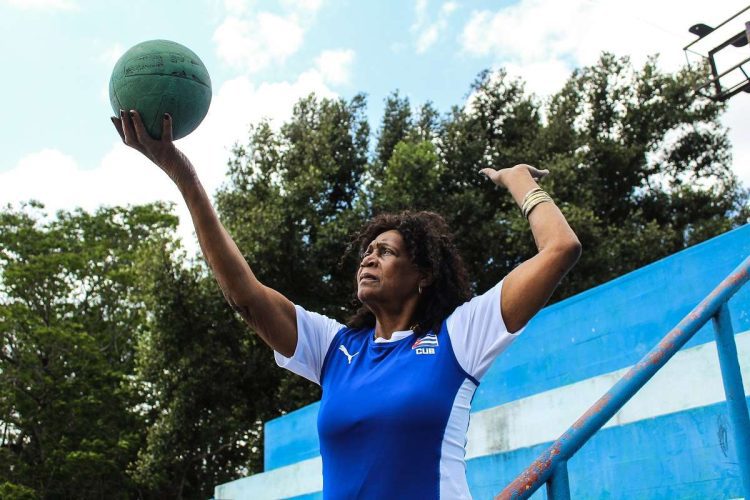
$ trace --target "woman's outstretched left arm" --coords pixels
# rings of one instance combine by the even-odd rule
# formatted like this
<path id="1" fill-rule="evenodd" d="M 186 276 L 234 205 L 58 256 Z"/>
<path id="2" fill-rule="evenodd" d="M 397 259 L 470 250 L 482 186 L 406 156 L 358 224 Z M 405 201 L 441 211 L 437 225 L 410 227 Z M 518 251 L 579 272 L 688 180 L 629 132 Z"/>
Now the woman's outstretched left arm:
<path id="1" fill-rule="evenodd" d="M 539 202 L 527 216 L 538 251 L 536 255 L 525 261 L 508 274 L 504 281 L 500 304 L 502 316 L 509 332 L 518 331 L 545 305 L 562 279 L 578 260 L 581 252 L 581 244 L 558 207 L 553 202 Z M 499 170 L 485 168 L 481 172 L 488 176 L 494 183 L 507 189 L 521 208 L 525 200 L 532 202 L 545 199 L 543 195 L 532 193 L 527 200 L 527 195 L 539 187 L 536 181 L 548 174 L 548 170 L 540 170 L 529 165 L 521 164 L 513 167 Z"/>

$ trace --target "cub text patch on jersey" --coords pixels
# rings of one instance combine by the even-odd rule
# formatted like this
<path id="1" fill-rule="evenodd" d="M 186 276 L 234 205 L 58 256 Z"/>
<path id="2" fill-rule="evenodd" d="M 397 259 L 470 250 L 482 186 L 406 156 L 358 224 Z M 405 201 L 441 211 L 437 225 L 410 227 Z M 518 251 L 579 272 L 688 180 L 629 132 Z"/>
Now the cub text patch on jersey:
<path id="1" fill-rule="evenodd" d="M 436 353 L 435 349 L 438 345 L 438 340 L 436 334 L 428 334 L 418 339 L 413 345 L 412 348 L 417 355 L 426 354 L 434 354 Z"/>

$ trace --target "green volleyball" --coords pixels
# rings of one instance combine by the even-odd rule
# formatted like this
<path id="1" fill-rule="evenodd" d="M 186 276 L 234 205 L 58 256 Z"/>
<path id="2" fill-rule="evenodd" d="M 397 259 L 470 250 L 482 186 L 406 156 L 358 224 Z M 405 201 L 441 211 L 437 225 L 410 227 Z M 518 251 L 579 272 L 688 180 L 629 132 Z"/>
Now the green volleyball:
<path id="1" fill-rule="evenodd" d="M 116 117 L 120 111 L 134 109 L 138 111 L 149 134 L 156 139 L 161 139 L 163 115 L 168 112 L 172 118 L 173 136 L 175 140 L 186 136 L 198 127 L 207 114 L 211 100 L 211 81 L 206 67 L 196 54 L 183 45 L 167 40 L 150 40 L 138 44 L 129 49 L 115 64 L 110 80 L 109 89 L 110 102 Z"/>

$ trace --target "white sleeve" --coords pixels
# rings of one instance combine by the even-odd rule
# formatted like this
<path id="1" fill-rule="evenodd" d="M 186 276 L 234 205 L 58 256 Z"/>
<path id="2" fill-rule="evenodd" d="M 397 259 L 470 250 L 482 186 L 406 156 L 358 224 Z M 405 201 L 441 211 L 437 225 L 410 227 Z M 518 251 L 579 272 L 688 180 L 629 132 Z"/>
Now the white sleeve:
<path id="1" fill-rule="evenodd" d="M 447 319 L 447 328 L 456 358 L 463 369 L 470 375 L 478 380 L 482 378 L 498 355 L 506 349 L 524 329 L 525 327 L 514 333 L 509 333 L 501 314 L 501 305 L 502 280 L 491 289 L 458 307 Z"/>
<path id="2" fill-rule="evenodd" d="M 324 360 L 329 347 L 337 332 L 345 326 L 330 318 L 313 312 L 307 311 L 299 305 L 295 305 L 298 337 L 295 351 L 290 359 L 275 351 L 274 352 L 275 360 L 278 366 L 285 368 L 313 382 L 320 384 L 320 376 Z"/>

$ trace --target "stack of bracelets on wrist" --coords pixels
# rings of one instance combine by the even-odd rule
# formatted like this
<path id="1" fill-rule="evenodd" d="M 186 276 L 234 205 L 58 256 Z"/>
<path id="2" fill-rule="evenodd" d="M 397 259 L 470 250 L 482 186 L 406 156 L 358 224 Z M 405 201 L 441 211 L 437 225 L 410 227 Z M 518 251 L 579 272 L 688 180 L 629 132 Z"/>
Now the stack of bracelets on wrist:
<path id="1" fill-rule="evenodd" d="M 538 205 L 544 202 L 553 202 L 552 198 L 543 190 L 541 188 L 537 187 L 528 192 L 525 196 L 521 208 L 522 214 L 527 219 L 534 208 Z"/>

